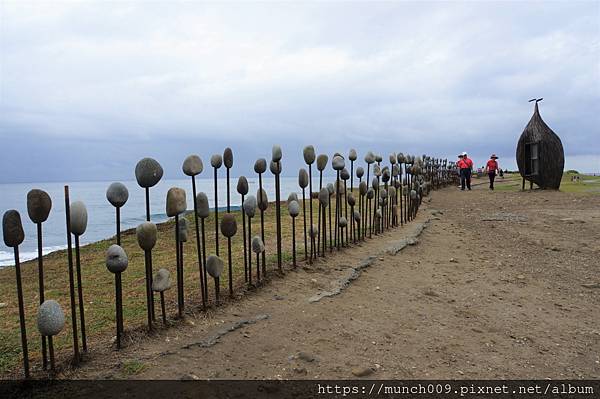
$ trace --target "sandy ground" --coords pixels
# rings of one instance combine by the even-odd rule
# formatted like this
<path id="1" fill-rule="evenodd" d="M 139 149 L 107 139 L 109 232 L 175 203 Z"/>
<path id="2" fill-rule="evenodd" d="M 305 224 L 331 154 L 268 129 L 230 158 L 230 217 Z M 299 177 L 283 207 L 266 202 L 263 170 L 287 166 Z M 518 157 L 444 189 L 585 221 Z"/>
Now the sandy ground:
<path id="1" fill-rule="evenodd" d="M 411 378 L 600 378 L 600 271 L 599 258 L 600 197 L 550 192 L 488 192 L 483 185 L 464 193 L 453 187 L 434 192 L 414 222 L 304 268 L 274 277 L 265 287 L 247 293 L 243 299 L 224 306 L 206 316 L 188 317 L 186 322 L 108 356 L 91 359 L 75 372 L 63 374 L 68 378 L 213 379 L 280 379 Z M 358 267 L 364 267 L 357 278 L 337 295 L 310 302 L 315 295 L 330 290 L 338 279 L 348 275 Z M 392 252 L 428 220 L 427 226 L 414 245 L 409 245 L 394 256 Z"/>

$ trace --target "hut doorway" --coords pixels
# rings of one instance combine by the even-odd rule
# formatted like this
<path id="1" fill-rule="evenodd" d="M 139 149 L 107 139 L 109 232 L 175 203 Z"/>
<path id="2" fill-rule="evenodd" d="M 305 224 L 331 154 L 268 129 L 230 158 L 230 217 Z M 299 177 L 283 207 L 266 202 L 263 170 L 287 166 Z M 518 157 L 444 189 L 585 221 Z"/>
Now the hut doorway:
<path id="1" fill-rule="evenodd" d="M 540 146 L 540 141 L 536 142 L 530 142 L 525 144 L 524 155 L 525 176 L 530 177 L 537 176 L 539 173 Z"/>

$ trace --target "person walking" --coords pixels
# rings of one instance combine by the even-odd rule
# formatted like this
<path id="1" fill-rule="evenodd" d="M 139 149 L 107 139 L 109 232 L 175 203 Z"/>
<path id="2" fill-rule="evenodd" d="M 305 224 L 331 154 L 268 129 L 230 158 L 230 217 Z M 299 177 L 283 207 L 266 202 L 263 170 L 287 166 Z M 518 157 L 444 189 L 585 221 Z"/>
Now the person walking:
<path id="1" fill-rule="evenodd" d="M 471 176 L 473 164 L 472 160 L 468 158 L 467 152 L 463 152 L 459 157 L 459 162 L 458 160 L 457 165 L 460 170 L 461 184 L 461 190 L 464 191 L 466 186 L 467 190 L 471 190 Z"/>
<path id="2" fill-rule="evenodd" d="M 498 163 L 496 160 L 499 158 L 495 155 L 497 154 L 492 154 L 487 162 L 486 166 L 485 171 L 488 175 L 489 179 L 490 182 L 489 187 L 490 190 L 494 190 L 494 183 L 495 177 L 498 171 Z"/>

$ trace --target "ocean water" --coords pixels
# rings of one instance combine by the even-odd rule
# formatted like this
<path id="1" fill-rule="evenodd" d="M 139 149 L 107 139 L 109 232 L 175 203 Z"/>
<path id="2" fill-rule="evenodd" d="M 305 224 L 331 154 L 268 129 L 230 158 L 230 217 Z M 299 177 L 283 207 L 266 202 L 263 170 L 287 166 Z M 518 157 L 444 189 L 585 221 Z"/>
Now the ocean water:
<path id="1" fill-rule="evenodd" d="M 70 202 L 81 200 L 85 203 L 88 213 L 88 224 L 86 232 L 80 238 L 80 244 L 87 244 L 111 237 L 116 234 L 115 219 L 115 208 L 106 200 L 106 190 L 112 182 L 74 182 L 70 183 L 30 183 L 0 184 L 0 209 L 2 213 L 13 208 L 19 211 L 25 233 L 25 240 L 19 247 L 21 262 L 37 258 L 37 226 L 28 218 L 26 198 L 29 190 L 36 188 L 46 191 L 52 197 L 52 209 L 47 221 L 43 223 L 43 254 L 66 248 L 66 231 L 64 185 L 69 185 Z M 186 189 L 188 209 L 193 209 L 191 178 L 174 180 L 164 179 L 150 189 L 150 209 L 152 222 L 159 223 L 168 219 L 165 213 L 166 195 L 169 188 L 178 187 Z M 121 181 L 129 189 L 129 199 L 121 209 L 121 230 L 132 228 L 145 221 L 145 198 L 144 189 L 139 186 L 136 181 Z M 283 202 L 291 192 L 297 192 L 301 199 L 301 190 L 297 183 L 297 178 L 281 177 L 281 198 Z M 196 192 L 206 192 L 212 209 L 214 205 L 214 179 L 196 178 Z M 0 267 L 14 265 L 14 254 L 13 249 L 5 246 L 3 240 L 0 244 Z M 270 202 L 275 200 L 275 183 L 272 175 L 266 172 L 263 176 L 263 187 L 267 193 Z M 226 207 L 226 196 L 227 190 L 225 178 L 218 178 L 218 203 L 219 209 Z M 230 179 L 231 205 L 237 210 L 241 204 L 241 197 L 236 191 L 237 177 Z M 248 178 L 250 190 L 249 194 L 255 195 L 258 188 L 258 177 Z"/>

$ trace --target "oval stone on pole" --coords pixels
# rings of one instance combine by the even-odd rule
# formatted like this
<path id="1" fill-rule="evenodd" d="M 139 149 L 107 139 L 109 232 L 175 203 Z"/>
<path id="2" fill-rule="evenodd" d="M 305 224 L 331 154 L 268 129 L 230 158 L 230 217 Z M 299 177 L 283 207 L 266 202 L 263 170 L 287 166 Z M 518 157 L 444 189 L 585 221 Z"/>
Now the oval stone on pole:
<path id="1" fill-rule="evenodd" d="M 201 159 L 198 155 L 189 155 L 184 161 L 182 167 L 182 172 L 188 176 L 195 176 L 199 174 L 203 171 L 203 163 Z"/>
<path id="2" fill-rule="evenodd" d="M 221 155 L 219 154 L 213 154 L 210 159 L 211 165 L 214 168 L 220 168 L 222 165 L 223 160 Z"/>
<path id="3" fill-rule="evenodd" d="M 106 265 L 108 270 L 112 273 L 120 273 L 126 270 L 128 263 L 128 259 L 127 255 L 123 249 L 120 245 L 112 244 L 108 249 L 106 253 Z"/>
<path id="4" fill-rule="evenodd" d="M 252 196 L 254 195 L 249 195 L 245 200 L 243 205 L 243 209 L 247 216 L 251 218 L 255 216 L 257 206 L 257 202 L 256 197 Z"/>
<path id="5" fill-rule="evenodd" d="M 138 244 L 144 251 L 148 251 L 152 250 L 156 243 L 157 239 L 157 228 L 155 224 L 151 222 L 144 222 L 137 226 L 136 231 L 136 236 Z"/>
<path id="6" fill-rule="evenodd" d="M 224 268 L 224 264 L 221 258 L 215 255 L 211 255 L 207 258 L 206 265 L 206 270 L 211 277 L 215 278 L 219 278 Z"/>
<path id="7" fill-rule="evenodd" d="M 293 200 L 288 203 L 288 211 L 291 217 L 294 218 L 298 216 L 300 212 L 300 206 L 297 200 Z"/>
<path id="8" fill-rule="evenodd" d="M 230 213 L 225 213 L 221 220 L 221 227 L 220 225 L 221 232 L 224 236 L 229 238 L 234 236 L 237 232 L 237 224 L 236 219 L 234 215 Z"/>
<path id="9" fill-rule="evenodd" d="M 85 233 L 87 227 L 88 217 L 87 210 L 85 204 L 81 201 L 75 201 L 70 206 L 70 213 L 71 233 L 79 236 Z"/>
<path id="10" fill-rule="evenodd" d="M 141 187 L 147 188 L 152 187 L 159 182 L 163 175 L 163 170 L 161 165 L 155 160 L 151 158 L 144 158 L 138 162 L 135 169 L 135 173 L 136 179 L 138 183 Z"/>
<path id="11" fill-rule="evenodd" d="M 324 154 L 320 154 L 317 158 L 317 168 L 319 171 L 323 171 L 326 167 L 328 162 L 328 156 Z"/>
<path id="12" fill-rule="evenodd" d="M 281 172 L 281 164 L 273 161 L 271 161 L 269 167 L 270 170 L 273 175 L 279 175 Z"/>
<path id="13" fill-rule="evenodd" d="M 166 212 L 167 216 L 172 217 L 179 215 L 184 212 L 187 208 L 186 194 L 184 190 L 177 187 L 173 187 L 168 190 L 167 194 L 166 205 Z"/>
<path id="14" fill-rule="evenodd" d="M 249 191 L 249 186 L 247 178 L 245 176 L 241 176 L 238 178 L 237 187 L 237 192 L 241 195 L 247 195 Z"/>
<path id="15" fill-rule="evenodd" d="M 179 227 L 178 233 L 178 237 L 180 242 L 187 242 L 188 240 L 188 230 L 187 219 L 183 218 L 179 220 L 178 228 Z"/>
<path id="16" fill-rule="evenodd" d="M 319 202 L 322 205 L 320 206 L 326 207 L 329 205 L 329 201 L 330 195 L 329 190 L 325 187 L 323 187 L 319 192 L 318 196 Z"/>
<path id="17" fill-rule="evenodd" d="M 298 179 L 298 183 L 300 187 L 304 189 L 305 188 L 309 185 L 308 173 L 307 172 L 304 168 L 301 168 L 299 171 Z"/>
<path id="18" fill-rule="evenodd" d="M 350 161 L 356 161 L 357 159 L 357 153 L 355 149 L 350 149 L 349 153 L 348 158 Z"/>
<path id="19" fill-rule="evenodd" d="M 280 146 L 278 145 L 273 145 L 272 150 L 272 161 L 278 163 L 282 158 L 282 150 Z"/>
<path id="20" fill-rule="evenodd" d="M 313 164 L 315 161 L 315 151 L 314 146 L 310 145 L 303 148 L 303 155 L 305 163 L 309 165 Z"/>
<path id="21" fill-rule="evenodd" d="M 266 211 L 268 208 L 269 203 L 268 202 L 268 198 L 265 190 L 259 188 L 257 191 L 257 202 L 258 208 L 262 211 Z"/>
<path id="22" fill-rule="evenodd" d="M 256 236 L 252 238 L 251 245 L 252 251 L 257 254 L 264 252 L 265 248 L 264 244 L 260 236 Z"/>
<path id="23" fill-rule="evenodd" d="M 24 232 L 19 212 L 15 210 L 9 210 L 4 213 L 3 218 L 3 237 L 5 245 L 9 247 L 16 247 L 22 243 L 24 239 Z"/>
<path id="24" fill-rule="evenodd" d="M 123 206 L 127 201 L 129 197 L 129 193 L 127 187 L 123 183 L 117 182 L 113 182 L 115 183 L 110 184 L 106 192 L 106 198 L 114 207 L 119 208 Z"/>
<path id="25" fill-rule="evenodd" d="M 33 189 L 28 192 L 27 197 L 27 208 L 29 217 L 33 223 L 42 223 L 46 221 L 48 217 L 52 207 L 52 202 L 51 198 L 48 193 L 42 190 L 38 189 Z"/>
<path id="26" fill-rule="evenodd" d="M 356 170 L 356 177 L 360 179 L 361 178 L 364 176 L 364 168 L 359 166 Z"/>
<path id="27" fill-rule="evenodd" d="M 64 313 L 59 303 L 54 300 L 45 300 L 39 307 L 37 317 L 37 324 L 38 330 L 42 336 L 54 336 L 60 333 L 64 327 L 65 321 Z"/>
<path id="28" fill-rule="evenodd" d="M 228 169 L 232 167 L 234 162 L 233 153 L 231 148 L 227 147 L 224 151 L 223 156 L 223 162 L 226 168 L 228 168 Z"/>
<path id="29" fill-rule="evenodd" d="M 199 192 L 196 196 L 197 216 L 203 219 L 208 217 L 210 213 L 209 202 L 207 195 L 203 192 Z"/>
<path id="30" fill-rule="evenodd" d="M 344 158 L 338 155 L 332 159 L 332 165 L 333 169 L 337 171 L 341 171 L 344 168 L 345 164 Z"/>
<path id="31" fill-rule="evenodd" d="M 160 268 L 154 276 L 152 282 L 152 290 L 155 292 L 163 292 L 169 289 L 171 286 L 170 272 L 164 268 Z"/>
<path id="32" fill-rule="evenodd" d="M 258 158 L 260 159 L 257 159 L 254 165 L 254 171 L 259 174 L 263 173 L 266 171 L 267 165 L 266 159 L 262 158 Z"/>

